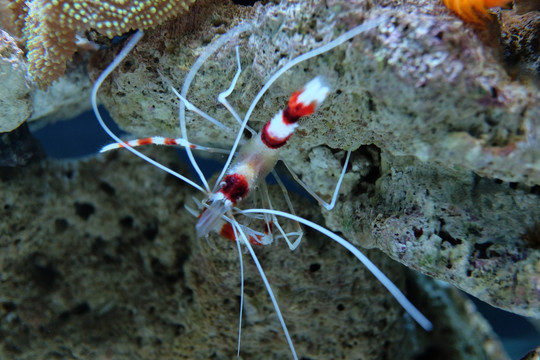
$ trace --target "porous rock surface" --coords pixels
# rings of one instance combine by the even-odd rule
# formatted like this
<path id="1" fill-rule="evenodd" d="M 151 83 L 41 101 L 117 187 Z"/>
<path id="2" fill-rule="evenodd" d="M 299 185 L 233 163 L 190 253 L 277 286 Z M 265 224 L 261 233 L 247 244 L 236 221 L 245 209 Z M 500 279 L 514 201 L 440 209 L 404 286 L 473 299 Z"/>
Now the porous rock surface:
<path id="1" fill-rule="evenodd" d="M 0 168 L 0 184 L 3 194 L 0 212 L 0 359 L 187 359 L 232 358 L 236 356 L 240 286 L 238 254 L 235 244 L 214 235 L 205 242 L 194 235 L 194 219 L 183 207 L 194 191 L 180 181 L 144 163 L 127 152 L 116 152 L 90 160 L 65 162 L 45 161 L 18 168 Z M 449 358 L 454 359 L 507 359 L 488 324 L 459 293 L 425 277 L 418 277 L 376 250 L 367 251 L 367 255 L 408 295 L 435 324 L 434 332 L 427 333 L 414 324 L 390 295 L 354 257 L 328 239 L 309 231 L 300 247 L 292 253 L 283 241 L 255 249 L 278 300 L 299 356 L 306 359 L 349 358 L 389 359 Z M 285 359 L 291 356 L 273 308 L 251 259 L 245 254 L 245 301 L 241 355 L 243 359 Z M 152 149 L 149 154 L 177 171 L 188 173 L 172 149 Z M 310 216 L 316 208 L 303 205 L 300 215 Z"/>
<path id="2" fill-rule="evenodd" d="M 81 48 L 79 52 L 69 64 L 67 74 L 59 80 L 54 82 L 47 90 L 40 90 L 33 85 L 27 72 L 28 66 L 23 49 L 19 48 L 18 39 L 13 35 L 3 30 L 9 27 L 2 22 L 4 15 L 11 13 L 7 9 L 4 1 L 1 1 L 0 9 L 0 57 L 0 133 L 11 132 L 24 122 L 29 121 L 43 120 L 42 125 L 47 121 L 51 122 L 61 120 L 69 119 L 74 117 L 90 108 L 90 83 L 86 69 L 86 65 L 88 61 L 88 53 Z"/>
<path id="3" fill-rule="evenodd" d="M 90 99 L 90 93 L 91 85 L 84 65 L 84 61 L 81 61 L 82 66 L 70 66 L 70 70 L 66 75 L 55 81 L 45 90 L 34 88 L 32 89 L 33 93 L 32 101 L 33 111 L 28 121 L 31 122 L 41 120 L 40 126 L 44 126 L 46 122 L 54 122 L 62 120 L 71 119 L 86 111 L 91 108 Z"/>
<path id="4" fill-rule="evenodd" d="M 23 58 L 25 54 L 18 48 L 14 39 L 6 32 L 0 29 L 0 82 L 3 86 L 0 86 L 0 132 L 5 132 L 10 131 L 16 128 L 30 116 L 32 110 L 30 81 L 26 78 L 27 72 L 27 67 Z"/>
<path id="5" fill-rule="evenodd" d="M 234 46 L 239 46 L 243 72 L 229 101 L 243 115 L 255 94 L 275 71 L 294 57 L 327 43 L 350 28 L 367 20 L 383 19 L 379 26 L 324 54 L 296 66 L 279 79 L 264 96 L 249 122 L 256 130 L 286 103 L 288 96 L 316 75 L 324 75 L 334 90 L 315 115 L 302 122 L 283 155 L 301 177 L 321 195 L 328 196 L 337 178 L 344 152 L 329 150 L 357 148 L 337 208 L 326 215 L 328 225 L 359 244 L 378 247 L 411 268 L 447 281 L 491 304 L 524 315 L 540 317 L 540 257 L 538 242 L 540 163 L 540 98 L 535 83 L 510 76 L 503 61 L 498 24 L 484 29 L 466 25 L 439 2 L 426 0 L 374 3 L 370 1 L 333 1 L 324 2 L 287 2 L 255 6 L 253 10 L 219 21 L 193 12 L 192 23 L 171 25 L 148 32 L 143 41 L 104 85 L 100 97 L 121 127 L 138 135 L 178 135 L 178 100 L 158 74 L 157 69 L 179 89 L 189 68 L 217 33 L 222 34 L 242 20 L 252 26 L 249 30 L 228 42 L 204 64 L 189 91 L 188 99 L 232 128 L 231 133 L 227 133 L 188 113 L 187 124 L 190 139 L 206 144 L 229 146 L 234 136 L 235 122 L 217 102 L 217 95 L 228 87 L 236 68 Z"/>

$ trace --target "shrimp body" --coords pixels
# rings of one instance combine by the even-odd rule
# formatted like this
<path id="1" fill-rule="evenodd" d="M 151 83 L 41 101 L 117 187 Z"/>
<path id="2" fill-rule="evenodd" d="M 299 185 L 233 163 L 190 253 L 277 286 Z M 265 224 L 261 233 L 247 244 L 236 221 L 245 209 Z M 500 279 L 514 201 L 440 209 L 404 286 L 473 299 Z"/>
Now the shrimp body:
<path id="1" fill-rule="evenodd" d="M 489 8 L 505 6 L 512 0 L 444 0 L 444 4 L 451 10 L 455 12 L 461 18 L 468 22 L 480 24 L 484 24 L 490 15 L 488 11 Z"/>
<path id="2" fill-rule="evenodd" d="M 243 146 L 228 169 L 224 178 L 219 184 L 217 189 L 209 197 L 210 206 L 200 215 L 196 228 L 198 236 L 203 237 L 213 230 L 220 232 L 218 226 L 223 215 L 232 209 L 236 204 L 247 196 L 250 190 L 254 188 L 260 180 L 265 178 L 271 171 L 277 163 L 280 150 L 292 135 L 298 124 L 298 120 L 302 117 L 313 114 L 316 109 L 324 100 L 330 90 L 321 77 L 317 76 L 309 82 L 299 91 L 293 93 L 289 100 L 288 107 L 284 110 L 279 111 L 271 120 L 266 123 L 260 132 Z"/>

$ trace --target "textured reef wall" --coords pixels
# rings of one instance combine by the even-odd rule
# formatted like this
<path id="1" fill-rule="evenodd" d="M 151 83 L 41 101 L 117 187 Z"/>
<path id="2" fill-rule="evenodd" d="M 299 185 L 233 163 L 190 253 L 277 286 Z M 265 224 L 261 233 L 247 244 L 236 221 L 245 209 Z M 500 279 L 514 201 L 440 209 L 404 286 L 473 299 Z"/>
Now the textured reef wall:
<path id="1" fill-rule="evenodd" d="M 377 248 L 414 270 L 449 282 L 484 301 L 516 313 L 540 318 L 539 183 L 540 178 L 539 135 L 540 105 L 536 81 L 503 62 L 498 25 L 484 28 L 468 27 L 436 1 L 333 1 L 319 2 L 281 2 L 246 8 L 204 1 L 191 7 L 189 16 L 147 31 L 143 40 L 105 84 L 99 96 L 119 125 L 137 136 L 178 135 L 178 101 L 157 70 L 179 87 L 198 54 L 218 35 L 244 20 L 252 29 L 229 42 L 205 63 L 189 92 L 189 99 L 231 127 L 229 134 L 188 113 L 188 128 L 191 141 L 228 147 L 234 138 L 235 122 L 215 99 L 228 86 L 236 69 L 234 46 L 239 46 L 243 72 L 229 101 L 243 115 L 255 94 L 274 71 L 294 57 L 319 46 L 365 20 L 386 17 L 383 24 L 327 53 L 296 66 L 274 84 L 251 117 L 250 125 L 257 129 L 286 103 L 288 96 L 315 75 L 324 75 L 334 90 L 316 115 L 301 124 L 283 156 L 303 179 L 321 195 L 328 197 L 340 171 L 345 149 L 356 148 L 336 209 L 327 213 L 295 195 L 293 199 L 300 214 L 342 233 L 357 245 Z M 174 179 L 120 152 L 90 160 L 68 163 L 45 161 L 21 169 L 0 169 L 1 189 L 6 194 L 0 227 L 2 276 L 0 336 L 5 357 L 32 358 L 36 356 L 95 358 L 229 358 L 235 356 L 239 297 L 239 265 L 235 246 L 219 238 L 197 239 L 193 230 L 195 220 L 182 208 L 193 192 Z M 405 270 L 375 249 L 367 252 L 435 324 L 435 332 L 427 334 L 417 328 L 381 286 L 346 251 L 308 230 L 302 245 L 293 253 L 282 243 L 256 250 L 272 283 L 299 354 L 308 358 L 398 358 L 505 359 L 488 326 L 456 292 Z M 246 307 L 241 352 L 242 358 L 287 358 L 289 351 L 274 312 L 254 267 L 246 260 Z M 110 44 L 111 50 L 95 53 L 88 70 L 93 78 L 110 62 L 117 48 Z M 188 173 L 174 154 L 164 149 L 148 150 L 163 163 Z M 517 45 L 508 40 L 505 51 Z"/>
<path id="2" fill-rule="evenodd" d="M 0 113 L 0 132 L 5 132 L 10 131 L 18 126 L 30 116 L 31 112 L 31 104 L 28 98 L 30 91 L 26 77 L 27 68 L 23 58 L 23 52 L 17 46 L 14 40 L 4 31 L 0 29 L 0 71 L 3 84 L 14 84 L 11 86 L 0 86 L 0 106 L 3 110 Z"/>
<path id="3" fill-rule="evenodd" d="M 197 239 L 194 233 L 195 220 L 183 207 L 192 190 L 174 178 L 146 165 L 126 152 L 117 152 L 92 160 L 62 163 L 46 161 L 23 168 L 0 170 L 0 184 L 5 195 L 0 213 L 3 220 L 1 229 L 1 315 L 0 329 L 2 358 L 32 359 L 36 358 L 187 359 L 232 358 L 236 353 L 240 284 L 238 254 L 235 244 L 213 236 L 208 241 Z M 413 324 L 393 298 L 354 257 L 329 240 L 309 231 L 300 248 L 293 252 L 282 242 L 257 249 L 258 256 L 275 291 L 298 353 L 305 358 L 355 358 L 384 359 L 399 355 L 399 359 L 416 359 L 420 356 L 447 356 L 452 359 L 506 359 L 504 354 L 486 322 L 476 314 L 472 305 L 453 289 L 445 288 L 428 278 L 419 278 L 376 250 L 367 253 L 408 295 L 436 325 L 433 333 L 427 333 Z M 244 359 L 266 358 L 283 359 L 291 356 L 277 318 L 254 265 L 245 255 L 245 305 L 241 354 Z M 173 150 L 155 149 L 149 153 L 161 162 L 181 171 L 187 171 Z M 318 217 L 303 199 L 294 199 L 305 206 L 297 208 L 303 216 Z"/>
<path id="4" fill-rule="evenodd" d="M 336 210 L 326 214 L 328 225 L 367 246 L 376 246 L 407 266 L 449 282 L 491 304 L 524 315 L 540 317 L 540 258 L 537 220 L 539 216 L 540 149 L 539 144 L 540 99 L 534 81 L 511 77 L 503 62 L 499 42 L 492 40 L 498 33 L 491 29 L 466 28 L 461 21 L 429 1 L 407 2 L 399 7 L 389 1 L 386 7 L 374 7 L 370 1 L 334 1 L 327 3 L 286 3 L 257 7 L 247 18 L 253 29 L 228 44 L 203 66 L 204 75 L 196 77 L 189 98 L 200 107 L 233 126 L 234 122 L 216 103 L 217 94 L 228 86 L 235 69 L 234 46 L 240 45 L 243 72 L 230 101 L 241 114 L 246 111 L 254 94 L 277 68 L 292 58 L 331 40 L 344 30 L 364 20 L 387 16 L 387 21 L 373 31 L 357 36 L 353 41 L 297 66 L 276 82 L 252 117 L 251 126 L 258 128 L 287 101 L 287 96 L 317 74 L 324 75 L 335 90 L 314 117 L 304 122 L 286 150 L 284 157 L 309 185 L 327 196 L 339 173 L 342 151 L 334 155 L 329 149 L 345 149 L 362 145 L 354 155 L 352 170 L 347 176 L 344 194 Z M 109 82 L 112 86 L 103 91 L 103 100 L 121 126 L 138 135 L 178 133 L 175 97 L 157 73 L 157 69 L 180 88 L 184 76 L 212 32 L 222 28 L 207 20 L 196 33 L 183 36 L 174 28 L 153 31 Z M 209 125 L 195 117 L 188 117 L 191 140 L 203 143 L 230 144 L 234 136 Z"/>

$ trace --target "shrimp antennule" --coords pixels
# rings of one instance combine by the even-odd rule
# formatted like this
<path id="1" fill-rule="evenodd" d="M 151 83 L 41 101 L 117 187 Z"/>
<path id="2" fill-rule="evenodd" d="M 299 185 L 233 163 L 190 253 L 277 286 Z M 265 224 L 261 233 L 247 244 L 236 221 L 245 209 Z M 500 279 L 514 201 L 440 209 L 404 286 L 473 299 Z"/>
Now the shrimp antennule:
<path id="1" fill-rule="evenodd" d="M 231 151 L 227 150 L 209 147 L 193 144 L 182 138 L 170 138 L 158 136 L 136 139 L 123 142 L 112 143 L 105 146 L 100 149 L 100 153 L 106 152 L 112 150 L 123 148 L 128 147 L 135 147 L 147 145 L 160 145 L 189 147 L 190 149 L 200 150 L 217 153 L 222 153 L 227 154 Z"/>

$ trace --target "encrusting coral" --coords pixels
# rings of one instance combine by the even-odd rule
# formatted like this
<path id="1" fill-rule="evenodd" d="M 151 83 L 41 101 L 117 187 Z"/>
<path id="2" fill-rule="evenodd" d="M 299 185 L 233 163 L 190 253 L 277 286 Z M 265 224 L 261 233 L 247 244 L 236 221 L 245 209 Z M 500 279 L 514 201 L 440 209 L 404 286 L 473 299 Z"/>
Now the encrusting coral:
<path id="1" fill-rule="evenodd" d="M 70 59 L 76 50 L 76 34 L 92 28 L 111 38 L 134 29 L 146 29 L 157 25 L 187 10 L 189 5 L 196 0 L 110 0 L 106 1 L 92 0 L 34 0 L 30 1 L 18 0 L 11 0 L 10 8 L 16 18 L 15 24 L 22 32 L 28 50 L 29 72 L 33 79 L 40 88 L 46 88 L 64 73 L 66 66 L 66 61 Z"/>

